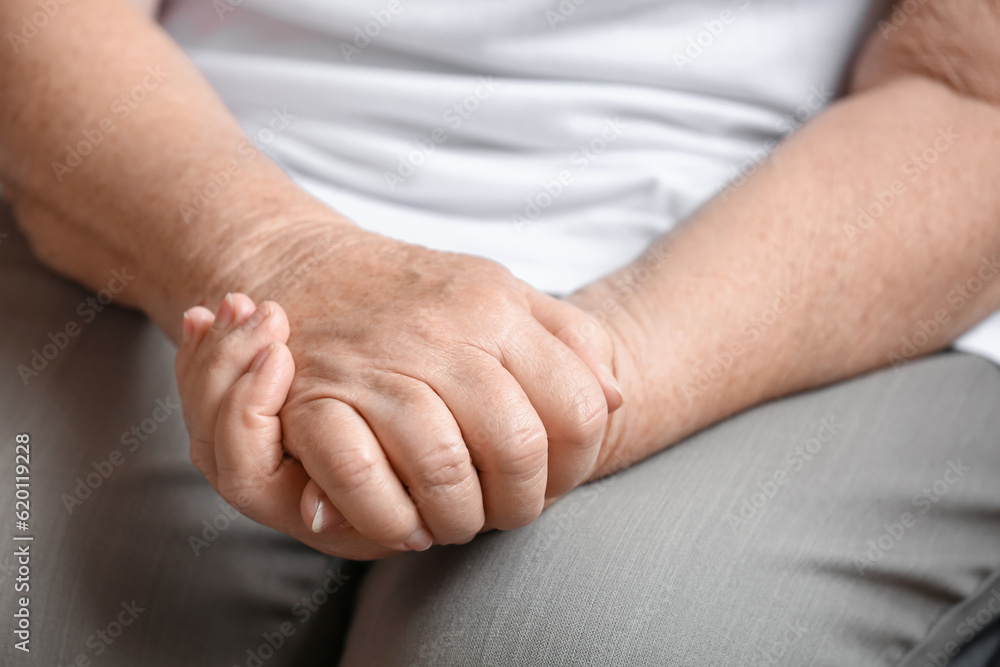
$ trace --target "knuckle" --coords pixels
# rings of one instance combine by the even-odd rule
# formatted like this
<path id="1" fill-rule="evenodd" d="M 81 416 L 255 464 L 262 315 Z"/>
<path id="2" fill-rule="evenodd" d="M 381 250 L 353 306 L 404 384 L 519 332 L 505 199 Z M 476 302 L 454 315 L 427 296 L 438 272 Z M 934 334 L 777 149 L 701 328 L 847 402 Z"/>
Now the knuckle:
<path id="1" fill-rule="evenodd" d="M 510 297 L 508 291 L 495 284 L 477 281 L 477 283 L 470 287 L 470 293 L 475 299 L 478 305 L 485 311 L 491 312 L 505 308 L 509 305 Z"/>
<path id="2" fill-rule="evenodd" d="M 261 425 L 261 417 L 253 410 L 247 409 L 243 409 L 238 412 L 239 422 L 243 433 L 247 434 L 251 434 L 260 429 Z"/>
<path id="3" fill-rule="evenodd" d="M 379 471 L 379 461 L 366 452 L 355 449 L 350 449 L 331 456 L 328 463 L 331 474 L 336 481 L 340 491 L 346 494 L 352 494 L 365 487 L 377 489 L 384 488 L 386 483 Z"/>
<path id="4" fill-rule="evenodd" d="M 590 443 L 599 442 L 603 436 L 607 420 L 607 407 L 603 394 L 600 389 L 587 387 L 581 389 L 573 394 L 566 413 L 566 417 L 568 424 L 568 435 L 574 442 L 583 443 Z"/>
<path id="5" fill-rule="evenodd" d="M 469 484 L 471 476 L 471 459 L 463 441 L 448 441 L 430 449 L 418 459 L 416 474 L 419 480 L 414 486 L 417 493 L 424 497 L 446 494 Z"/>
<path id="6" fill-rule="evenodd" d="M 530 424 L 520 427 L 513 432 L 509 445 L 504 451 L 498 463 L 498 470 L 501 474 L 514 477 L 519 481 L 529 479 L 539 474 L 546 467 L 548 442 L 546 432 L 541 425 Z"/>
<path id="7" fill-rule="evenodd" d="M 525 526 L 537 519 L 543 508 L 547 476 L 548 442 L 545 430 L 540 426 L 526 426 L 519 430 L 515 439 L 516 444 L 507 452 L 506 460 L 499 471 L 509 477 L 518 489 L 518 499 L 503 509 L 502 515 L 494 523 L 500 530 L 511 530 Z"/>
<path id="8" fill-rule="evenodd" d="M 509 268 L 493 260 L 484 259 L 481 264 L 476 273 L 491 285 L 499 285 L 507 288 L 511 288 L 518 282 Z"/>
<path id="9" fill-rule="evenodd" d="M 514 294 L 510 288 L 500 281 L 489 281 L 485 279 L 479 279 L 474 283 L 468 286 L 466 294 L 470 304 L 474 304 L 475 313 L 480 322 L 499 322 L 509 317 L 511 312 L 516 308 L 517 304 Z"/>

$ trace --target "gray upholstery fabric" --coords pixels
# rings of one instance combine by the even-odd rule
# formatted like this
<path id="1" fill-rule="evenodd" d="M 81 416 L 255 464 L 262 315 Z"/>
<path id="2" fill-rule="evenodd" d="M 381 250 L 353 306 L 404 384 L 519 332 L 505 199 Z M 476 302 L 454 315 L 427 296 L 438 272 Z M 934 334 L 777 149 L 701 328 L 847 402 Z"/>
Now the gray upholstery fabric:
<path id="1" fill-rule="evenodd" d="M 1000 369 L 981 359 L 951 353 L 760 407 L 729 420 L 610 479 L 573 492 L 529 526 L 513 533 L 488 535 L 460 548 L 445 548 L 377 563 L 363 583 L 343 667 L 371 665 L 729 665 L 904 666 L 945 665 L 974 627 L 1000 618 Z"/>
<path id="2" fill-rule="evenodd" d="M 380 561 L 366 574 L 344 664 L 348 667 L 378 665 L 931 665 L 949 642 L 965 638 L 968 616 L 1000 618 L 991 608 L 991 591 L 1000 589 L 1000 370 L 980 359 L 948 354 L 751 410 L 606 481 L 576 490 L 525 530 L 484 536 L 469 545 Z M 362 568 L 321 554 L 231 513 L 191 465 L 172 372 L 173 346 L 141 316 L 112 306 L 85 322 L 87 292 L 41 268 L 0 207 L 0 288 L 3 334 L 0 340 L 0 442 L 4 442 L 0 500 L 5 546 L 0 552 L 0 607 L 4 612 L 0 665 L 236 665 L 240 666 L 335 665 Z M 16 564 L 11 536 L 31 533 L 31 654 L 13 648 Z M 31 434 L 31 530 L 20 534 L 12 525 L 14 435 Z M 923 513 L 913 497 L 958 468 L 963 474 Z M 947 664 L 983 667 L 997 642 L 984 636 L 977 651 Z M 52 342 L 46 366 L 24 384 L 17 369 Z M 879 560 L 857 571 L 871 540 L 893 540 Z M 69 321 L 81 329 L 57 350 Z M 905 511 L 917 520 L 894 539 Z M 130 272 L 142 280 L 142 267 L 107 267 Z M 769 485 L 784 470 L 784 484 Z"/>

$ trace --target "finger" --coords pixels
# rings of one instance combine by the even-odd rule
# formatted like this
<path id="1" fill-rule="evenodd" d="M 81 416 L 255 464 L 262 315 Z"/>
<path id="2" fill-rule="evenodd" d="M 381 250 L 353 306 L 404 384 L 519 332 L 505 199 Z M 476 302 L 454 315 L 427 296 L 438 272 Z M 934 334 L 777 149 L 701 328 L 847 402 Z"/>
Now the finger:
<path id="1" fill-rule="evenodd" d="M 224 329 L 218 327 L 218 318 L 206 334 L 194 356 L 182 387 L 186 423 L 191 439 L 191 460 L 215 486 L 217 473 L 214 442 L 218 417 L 223 398 L 236 381 L 247 372 L 255 356 L 271 342 L 286 343 L 289 331 L 287 319 L 283 310 L 274 302 L 266 302 L 248 317 L 241 315 L 247 309 L 239 304 L 241 299 L 235 300 L 237 319 L 230 318 L 230 324 Z"/>
<path id="2" fill-rule="evenodd" d="M 278 414 L 286 399 L 294 373 L 294 362 L 290 352 L 284 344 L 271 342 L 256 354 L 248 371 L 233 383 L 220 402 L 214 440 L 219 492 L 227 498 L 249 489 L 278 470 L 284 457 L 281 425 Z"/>
<path id="3" fill-rule="evenodd" d="M 399 553 L 398 550 L 385 548 L 367 539 L 359 533 L 333 504 L 322 489 L 315 481 L 310 479 L 301 494 L 300 511 L 308 532 L 298 538 L 307 544 L 328 553 L 352 560 L 369 560 Z M 288 457 L 285 462 L 293 462 L 298 466 L 302 465 Z M 294 531 L 289 533 L 298 536 Z"/>
<path id="4" fill-rule="evenodd" d="M 576 354 L 536 322 L 520 331 L 503 352 L 503 364 L 524 391 L 541 420 L 548 438 L 548 472 L 546 497 L 559 497 L 584 481 L 593 469 L 602 443 L 608 415 L 604 392 L 591 371 Z"/>
<path id="5" fill-rule="evenodd" d="M 448 406 L 459 426 L 479 476 L 482 491 L 486 523 L 502 530 L 509 530 L 526 525 L 538 517 L 543 505 L 547 476 L 547 440 L 545 428 L 519 384 L 495 358 L 484 354 L 476 367 L 470 369 L 467 364 L 444 364 L 445 367 L 461 368 L 460 374 L 442 374 L 431 379 L 431 385 Z"/>
<path id="6" fill-rule="evenodd" d="M 317 495 L 322 493 L 317 484 L 311 480 L 300 462 L 284 454 L 281 439 L 282 430 L 278 414 L 285 401 L 294 373 L 294 361 L 284 344 L 275 344 L 252 364 L 254 368 L 236 382 L 223 400 L 216 436 L 220 490 L 226 500 L 251 519 L 297 538 L 317 549 L 347 558 L 362 560 L 382 557 L 394 553 L 366 539 L 344 521 L 338 522 L 336 507 L 327 513 L 329 525 L 319 535 L 303 522 L 299 507 L 313 499 L 311 506 L 315 507 Z"/>
<path id="7" fill-rule="evenodd" d="M 394 552 L 365 539 L 348 524 L 318 535 L 303 524 L 299 511 L 301 501 L 315 485 L 299 462 L 283 453 L 280 434 L 280 424 L 275 428 L 276 414 L 285 400 L 294 370 L 294 364 L 288 349 L 277 343 L 260 367 L 239 379 L 224 398 L 215 440 L 222 482 L 220 490 L 225 498 L 243 514 L 260 523 L 290 535 L 319 550 L 346 558 L 364 560 L 384 557 Z"/>
<path id="8" fill-rule="evenodd" d="M 182 343 L 179 348 L 175 366 L 181 389 L 185 388 L 180 381 L 188 376 L 191 370 L 201 368 L 211 351 L 211 346 L 231 328 L 245 321 L 256 308 L 252 300 L 247 295 L 230 293 L 222 300 L 217 313 L 213 313 L 207 308 L 200 306 L 193 307 L 184 313 Z M 208 345 L 204 344 L 208 338 Z"/>
<path id="9" fill-rule="evenodd" d="M 201 420 L 196 414 L 200 405 L 200 397 L 192 391 L 197 391 L 195 382 L 189 375 L 193 358 L 204 336 L 214 321 L 215 315 L 203 307 L 195 307 L 184 312 L 183 325 L 183 338 L 175 360 L 175 372 L 181 396 L 183 418 L 190 437 L 190 458 L 195 467 L 204 474 L 209 481 L 214 485 L 216 477 L 211 443 L 205 441 L 204 429 L 197 429 L 196 424 Z"/>
<path id="10" fill-rule="evenodd" d="M 298 508 L 300 498 L 309 481 L 308 475 L 299 463 L 284 455 L 280 420 L 278 414 L 285 401 L 294 373 L 294 363 L 287 347 L 279 342 L 265 346 L 252 363 L 252 368 L 235 382 L 221 401 L 215 435 L 215 455 L 218 472 L 217 488 L 226 500 L 237 507 L 242 513 L 263 524 L 293 535 L 303 534 Z"/>
<path id="11" fill-rule="evenodd" d="M 233 324 L 239 325 L 257 308 L 250 296 L 240 293 L 228 293 L 221 302 L 212 328 L 220 332 L 229 330 Z"/>
<path id="12" fill-rule="evenodd" d="M 184 312 L 182 323 L 182 339 L 175 358 L 175 372 L 177 379 L 178 385 L 182 390 L 195 353 L 199 347 L 203 338 L 213 323 L 215 318 L 214 314 L 204 307 L 196 306 Z"/>
<path id="13" fill-rule="evenodd" d="M 397 474 L 406 487 L 437 544 L 463 544 L 472 540 L 481 528 L 485 519 L 482 493 L 478 475 L 459 427 L 449 409 L 438 395 L 424 383 L 407 377 L 390 376 L 392 380 L 387 386 L 375 388 L 375 394 L 366 400 L 359 398 L 357 404 Z"/>
<path id="14" fill-rule="evenodd" d="M 534 291 L 528 292 L 532 314 L 539 323 L 571 349 L 586 365 L 602 387 L 609 413 L 616 411 L 625 402 L 620 384 L 613 374 L 613 347 L 610 337 L 597 320 L 575 306 L 566 302 Z"/>
<path id="15" fill-rule="evenodd" d="M 300 511 L 304 523 L 314 534 L 327 534 L 344 530 L 352 526 L 345 516 L 333 504 L 319 485 L 315 480 L 310 480 L 301 494 Z"/>
<path id="16" fill-rule="evenodd" d="M 418 510 L 388 461 L 382 448 L 365 421 L 354 408 L 336 399 L 327 398 L 292 407 L 281 414 L 286 428 L 286 445 L 290 453 L 300 460 L 311 478 L 315 480 L 333 503 L 361 535 L 387 547 L 400 550 L 424 550 L 433 544 L 433 538 L 423 526 Z"/>
<path id="17" fill-rule="evenodd" d="M 206 418 L 198 425 L 210 432 L 214 429 L 214 420 L 217 415 L 218 401 L 235 381 L 246 372 L 257 353 L 270 342 L 288 342 L 289 324 L 283 309 L 275 302 L 263 302 L 258 309 L 248 297 L 237 294 L 232 296 L 233 306 L 227 306 L 228 296 L 212 325 L 204 335 L 191 359 L 187 380 L 194 388 L 189 393 L 200 392 L 200 413 Z M 230 320 L 226 326 L 220 325 L 224 319 Z M 227 317 L 226 310 L 233 310 Z"/>

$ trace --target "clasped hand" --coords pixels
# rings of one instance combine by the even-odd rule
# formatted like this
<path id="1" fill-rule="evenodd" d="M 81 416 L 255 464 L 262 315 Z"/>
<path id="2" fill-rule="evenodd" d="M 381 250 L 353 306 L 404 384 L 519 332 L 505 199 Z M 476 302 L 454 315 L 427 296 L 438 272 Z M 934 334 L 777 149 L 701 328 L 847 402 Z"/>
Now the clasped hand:
<path id="1" fill-rule="evenodd" d="M 315 252 L 306 275 L 295 274 L 296 286 L 266 285 L 263 294 L 282 294 L 281 301 L 256 304 L 246 294 L 228 294 L 216 313 L 198 306 L 185 313 L 184 334 L 176 365 L 193 461 L 226 500 L 236 502 L 248 516 L 329 553 L 350 558 L 371 558 L 437 544 L 466 543 L 484 529 L 512 530 L 536 519 L 546 502 L 569 491 L 587 478 L 597 458 L 609 412 L 622 405 L 621 391 L 611 371 L 612 345 L 606 333 L 580 309 L 535 291 L 496 263 L 476 257 L 430 250 L 358 230 L 341 239 L 343 253 Z"/>

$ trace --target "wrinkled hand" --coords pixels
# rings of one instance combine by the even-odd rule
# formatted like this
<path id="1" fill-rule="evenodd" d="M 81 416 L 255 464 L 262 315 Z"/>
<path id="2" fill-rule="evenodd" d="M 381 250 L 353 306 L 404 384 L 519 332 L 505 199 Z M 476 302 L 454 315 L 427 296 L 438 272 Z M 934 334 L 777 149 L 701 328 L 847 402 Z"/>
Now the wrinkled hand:
<path id="1" fill-rule="evenodd" d="M 216 316 L 204 307 L 194 307 L 185 314 L 183 339 L 175 363 L 184 411 L 184 418 L 190 435 L 192 461 L 224 498 L 254 520 L 287 533 L 319 549 L 330 549 L 329 541 L 311 531 L 299 516 L 301 498 L 310 481 L 302 466 L 284 452 L 279 412 L 286 400 L 294 373 L 294 362 L 286 344 L 289 331 L 287 317 L 279 305 L 268 301 L 257 308 L 247 296 L 237 293 L 226 297 Z M 369 559 L 396 553 L 360 536 L 347 525 L 337 526 L 336 553 L 348 558 Z"/>
<path id="2" fill-rule="evenodd" d="M 426 548 L 431 543 L 464 543 L 486 527 L 513 529 L 537 518 L 547 497 L 558 497 L 584 480 L 591 471 L 601 443 L 608 412 L 621 404 L 621 396 L 608 367 L 612 342 L 581 310 L 534 291 L 492 261 L 430 250 L 353 229 L 338 229 L 331 242 L 323 233 L 296 240 L 301 251 L 267 276 L 255 292 L 279 299 L 287 311 L 292 329 L 288 344 L 295 361 L 294 377 L 280 416 L 284 447 L 296 460 L 270 458 L 266 466 L 232 482 L 226 493 L 253 493 L 256 507 L 282 507 L 281 517 L 270 511 L 263 523 L 301 536 L 294 523 L 316 530 L 304 541 L 339 555 L 365 541 L 370 551 Z M 295 521 L 289 517 L 288 491 L 274 482 L 276 469 L 299 466 L 302 471 L 291 476 L 301 485 Z"/>

